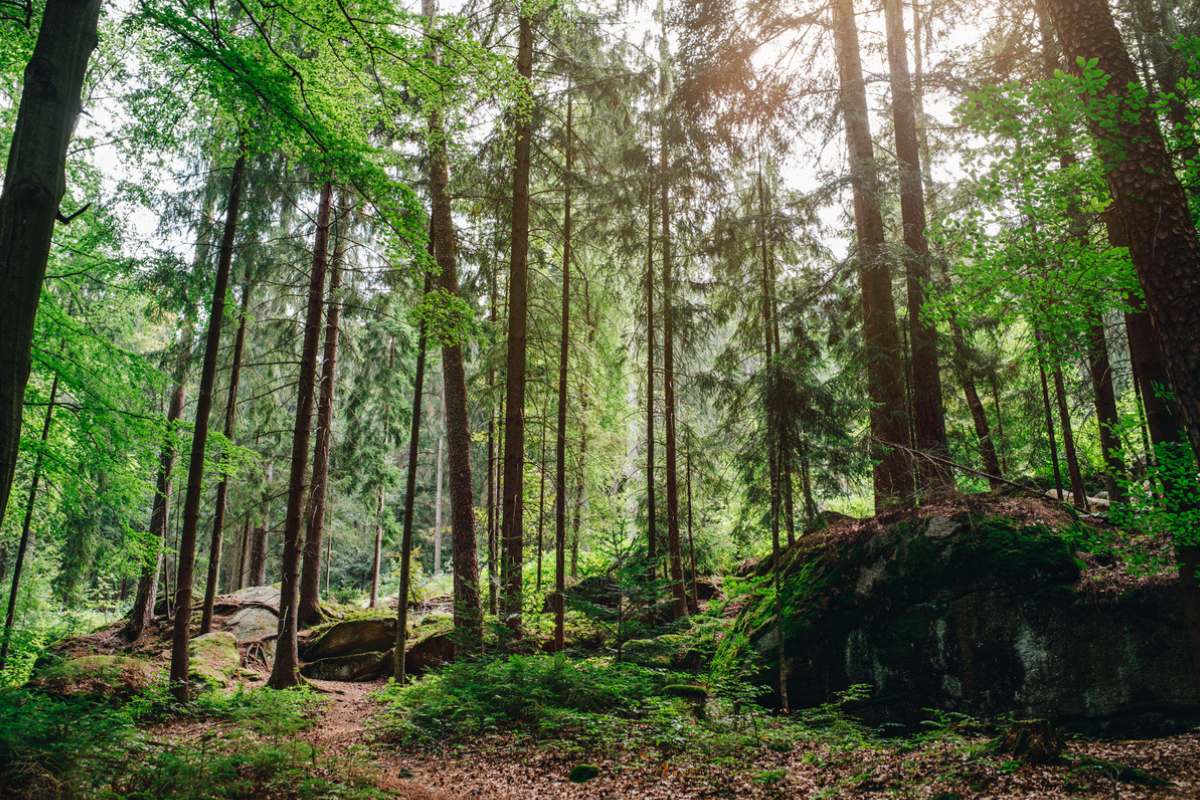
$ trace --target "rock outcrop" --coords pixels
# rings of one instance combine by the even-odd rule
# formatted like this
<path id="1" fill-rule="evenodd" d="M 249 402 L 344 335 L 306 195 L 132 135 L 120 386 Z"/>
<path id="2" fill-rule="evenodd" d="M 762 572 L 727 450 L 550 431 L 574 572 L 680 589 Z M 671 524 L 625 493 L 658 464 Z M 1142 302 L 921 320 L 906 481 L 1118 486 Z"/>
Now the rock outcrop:
<path id="1" fill-rule="evenodd" d="M 753 648 L 765 668 L 762 684 L 776 686 L 777 636 L 782 633 L 788 672 L 789 698 L 793 706 L 820 704 L 853 685 L 870 684 L 874 696 L 860 711 L 873 719 L 912 722 L 932 707 L 984 716 L 1006 713 L 1049 718 L 1075 728 L 1154 731 L 1174 727 L 1200 712 L 1200 699 L 1175 586 L 1168 581 L 1143 581 L 1113 592 L 1098 592 L 1082 578 L 1081 565 L 1061 532 L 1076 523 L 1052 505 L 1036 500 L 1007 500 L 990 505 L 953 504 L 928 511 L 843 523 L 801 540 L 782 556 L 782 625 L 777 625 L 770 578 L 763 578 L 717 655 L 718 664 L 748 657 Z"/>

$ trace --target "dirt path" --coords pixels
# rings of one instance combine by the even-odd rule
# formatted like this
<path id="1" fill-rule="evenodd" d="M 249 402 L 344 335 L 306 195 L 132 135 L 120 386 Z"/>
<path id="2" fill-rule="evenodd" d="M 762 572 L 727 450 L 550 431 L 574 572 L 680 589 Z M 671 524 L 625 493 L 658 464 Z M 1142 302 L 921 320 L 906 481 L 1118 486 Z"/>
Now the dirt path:
<path id="1" fill-rule="evenodd" d="M 423 786 L 419 780 L 414 779 L 401 753 L 375 746 L 370 720 L 380 707 L 369 695 L 382 686 L 382 682 L 353 683 L 311 680 L 308 681 L 328 700 L 321 707 L 320 716 L 315 725 L 304 734 L 306 739 L 323 750 L 353 760 L 371 758 L 375 767 L 374 782 L 379 789 L 398 800 L 453 800 L 456 796 L 441 790 L 435 791 Z"/>

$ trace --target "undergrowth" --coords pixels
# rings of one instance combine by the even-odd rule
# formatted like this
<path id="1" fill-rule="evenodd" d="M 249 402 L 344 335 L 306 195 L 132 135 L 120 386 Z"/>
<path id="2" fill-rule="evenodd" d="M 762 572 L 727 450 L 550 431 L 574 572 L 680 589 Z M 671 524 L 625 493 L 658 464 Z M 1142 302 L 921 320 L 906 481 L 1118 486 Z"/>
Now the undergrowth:
<path id="1" fill-rule="evenodd" d="M 0 796 L 44 800 L 233 800 L 237 798 L 373 798 L 366 776 L 357 776 L 343 764 L 334 764 L 296 734 L 311 726 L 311 711 L 320 700 L 310 691 L 243 690 L 232 694 L 207 693 L 185 708 L 173 705 L 164 687 L 157 687 L 119 705 L 82 697 L 58 697 L 24 689 L 0 690 Z M 179 732 L 164 734 L 166 727 Z"/>

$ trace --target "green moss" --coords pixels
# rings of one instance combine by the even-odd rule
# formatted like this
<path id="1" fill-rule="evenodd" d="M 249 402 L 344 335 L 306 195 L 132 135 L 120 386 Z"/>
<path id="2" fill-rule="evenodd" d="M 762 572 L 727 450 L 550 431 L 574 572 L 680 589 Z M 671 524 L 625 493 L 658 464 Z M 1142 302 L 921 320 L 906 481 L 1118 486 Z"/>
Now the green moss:
<path id="1" fill-rule="evenodd" d="M 572 768 L 568 776 L 570 781 L 574 783 L 585 783 L 597 777 L 600 771 L 598 766 L 591 764 L 578 764 Z"/>
<path id="2" fill-rule="evenodd" d="M 224 631 L 217 631 L 197 637 L 189 642 L 189 674 L 191 678 L 212 687 L 223 687 L 228 685 L 241 666 L 241 660 L 234 635 Z"/>

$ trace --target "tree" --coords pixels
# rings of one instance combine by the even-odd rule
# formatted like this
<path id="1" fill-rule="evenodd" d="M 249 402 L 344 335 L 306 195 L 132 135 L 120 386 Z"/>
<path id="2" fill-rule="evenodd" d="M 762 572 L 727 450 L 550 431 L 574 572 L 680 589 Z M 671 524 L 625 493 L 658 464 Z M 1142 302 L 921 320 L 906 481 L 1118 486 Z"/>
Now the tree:
<path id="1" fill-rule="evenodd" d="M 312 483 L 306 515 L 306 530 L 299 592 L 298 623 L 305 626 L 319 622 L 323 617 L 320 605 L 320 582 L 321 550 L 329 474 L 329 457 L 332 438 L 334 396 L 339 340 L 339 324 L 342 299 L 339 295 L 346 251 L 348 245 L 351 207 L 344 189 L 339 195 L 331 269 L 328 292 L 318 409 L 317 436 L 312 469 Z"/>
<path id="2" fill-rule="evenodd" d="M 246 157 L 239 153 L 231 174 L 223 233 L 218 252 L 217 269 L 209 315 L 197 402 L 178 553 L 175 595 L 175 614 L 172 639 L 170 679 L 174 696 L 180 702 L 185 702 L 189 695 L 189 643 L 196 537 L 199 518 L 205 456 L 217 361 L 224 318 L 226 297 L 243 187 Z"/>
<path id="3" fill-rule="evenodd" d="M 508 332 L 507 339 L 502 511 L 501 535 L 503 555 L 502 577 L 505 582 L 501 612 L 505 623 L 514 631 L 520 631 L 522 607 L 523 519 L 524 470 L 525 460 L 524 413 L 527 354 L 529 215 L 529 178 L 531 155 L 532 119 L 530 109 L 522 109 L 516 117 L 510 242 L 511 250 L 508 292 Z M 523 3 L 519 21 L 519 38 L 517 56 L 517 71 L 527 86 L 532 79 L 533 55 L 533 20 Z"/>
<path id="4" fill-rule="evenodd" d="M 912 504 L 913 482 L 907 455 L 908 434 L 899 342 L 879 196 L 879 182 L 874 157 L 860 55 L 853 0 L 833 0 L 834 41 L 838 66 L 840 103 L 845 125 L 854 199 L 858 265 L 862 296 L 864 351 L 871 408 L 871 450 L 877 454 L 874 477 L 876 510 Z"/>
<path id="5" fill-rule="evenodd" d="M 280 625 L 275 656 L 268 685 L 278 690 L 299 684 L 297 648 L 300 556 L 303 543 L 301 539 L 306 488 L 306 474 L 316 379 L 316 363 L 324 294 L 333 187 L 331 181 L 324 181 L 320 191 L 298 381 L 295 421 L 293 429 L 287 508 L 284 522 L 280 596 Z"/>
<path id="6" fill-rule="evenodd" d="M 925 234 L 926 218 L 914 99 L 907 59 L 907 44 L 901 0 L 884 0 L 884 6 L 896 152 L 900 175 L 901 212 L 903 225 L 912 377 L 912 415 L 916 449 L 936 458 L 917 458 L 917 472 L 921 490 L 929 495 L 954 489 L 954 479 L 944 462 L 948 453 L 940 374 L 936 328 L 924 314 L 925 289 L 930 282 L 929 249 Z"/>
<path id="7" fill-rule="evenodd" d="M 4 516 L 16 468 L 25 389 L 29 377 L 34 326 L 47 265 L 55 221 L 65 218 L 59 207 L 66 190 L 65 167 L 67 152 L 81 108 L 81 93 L 88 61 L 96 45 L 100 0 L 47 0 L 36 44 L 27 67 L 0 196 L 0 306 L 6 310 L 0 317 L 0 521 Z"/>

